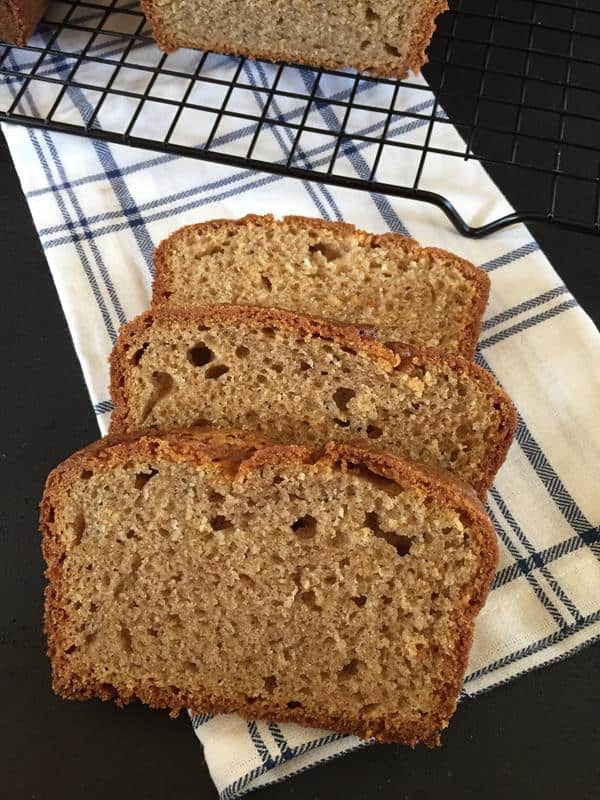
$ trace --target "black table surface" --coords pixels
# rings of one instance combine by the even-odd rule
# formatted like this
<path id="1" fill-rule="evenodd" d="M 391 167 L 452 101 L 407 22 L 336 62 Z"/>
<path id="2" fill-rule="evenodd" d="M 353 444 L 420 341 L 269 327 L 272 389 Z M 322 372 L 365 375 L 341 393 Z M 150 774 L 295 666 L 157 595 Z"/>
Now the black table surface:
<path id="1" fill-rule="evenodd" d="M 43 568 L 37 530 L 37 507 L 47 472 L 70 453 L 99 436 L 97 426 L 48 268 L 6 147 L 0 135 L 0 247 L 3 287 L 0 352 L 4 370 L 0 427 L 0 793 L 3 797 L 72 800 L 103 798 L 216 798 L 201 749 L 185 716 L 173 722 L 167 715 L 134 704 L 121 711 L 111 704 L 65 702 L 52 695 L 42 627 Z M 312 769 L 287 782 L 254 793 L 255 798 L 324 798 L 340 792 L 351 798 L 478 798 L 564 798 L 583 800 L 600 797 L 600 645 L 593 645 L 564 661 L 528 675 L 461 705 L 438 750 L 378 745 Z M 571 291 L 598 324 L 600 320 L 600 239 L 540 227 L 532 231 Z M 515 204 L 523 187 L 517 182 L 501 186 Z"/>

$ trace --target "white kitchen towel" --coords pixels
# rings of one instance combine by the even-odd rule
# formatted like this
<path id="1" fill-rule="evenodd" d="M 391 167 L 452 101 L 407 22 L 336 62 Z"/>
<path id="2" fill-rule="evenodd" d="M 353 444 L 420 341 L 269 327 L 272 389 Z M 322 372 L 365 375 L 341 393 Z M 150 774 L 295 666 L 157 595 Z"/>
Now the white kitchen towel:
<path id="1" fill-rule="evenodd" d="M 600 335 L 522 225 L 481 240 L 461 239 L 438 210 L 430 206 L 155 153 L 6 124 L 3 128 L 48 261 L 102 432 L 106 431 L 112 406 L 108 391 L 108 356 L 120 325 L 145 309 L 150 298 L 153 248 L 180 225 L 216 217 L 237 217 L 249 212 L 314 215 L 351 222 L 373 231 L 393 230 L 410 234 L 422 242 L 455 251 L 488 272 L 493 286 L 477 355 L 478 363 L 491 370 L 514 399 L 519 415 L 516 441 L 488 496 L 488 508 L 500 541 L 500 565 L 490 597 L 479 619 L 462 695 L 468 698 L 570 654 L 600 637 L 600 494 L 597 487 L 600 462 Z M 365 745 L 353 737 L 286 724 L 242 721 L 237 715 L 192 717 L 192 723 L 220 796 L 229 799 L 291 775 L 340 754 Z M 450 197 L 470 220 L 479 224 L 511 210 L 507 202 L 477 162 L 430 158 L 422 185 Z M 339 121 L 326 96 L 348 96 L 345 78 L 328 77 L 321 86 L 322 100 L 315 110 L 321 125 L 335 126 Z M 380 94 L 389 87 L 366 83 L 360 101 L 374 109 L 355 122 L 365 131 L 382 129 Z M 245 147 L 253 130 L 242 121 L 229 118 L 214 140 L 223 149 Z M 349 175 L 365 175 L 375 146 L 367 144 L 341 149 L 339 156 Z M 21 96 L 22 108 L 42 114 L 56 97 L 52 84 L 41 82 Z M 260 142 L 260 156 L 281 161 L 292 145 L 286 129 L 275 129 Z M 388 136 L 418 143 L 428 127 L 425 120 L 396 118 L 389 125 Z M 69 90 L 61 100 L 66 121 L 88 118 L 90 106 L 84 90 Z M 298 149 L 304 165 L 318 167 L 329 154 L 333 141 L 319 137 Z M 410 150 L 395 152 L 387 168 L 395 172 L 391 179 L 406 183 L 419 160 Z M 424 84 L 399 91 L 398 108 L 426 109 L 433 101 Z M 245 63 L 245 78 L 250 85 L 265 85 L 271 69 L 268 65 Z M 441 146 L 458 149 L 461 140 L 451 126 L 443 123 L 435 133 Z M 206 68 L 226 80 L 237 62 L 223 57 L 213 57 Z M 6 76 L 0 82 L 0 107 L 19 90 L 19 82 Z M 283 80 L 306 89 L 311 70 L 289 70 Z M 70 61 L 55 57 L 44 66 L 47 75 L 64 75 Z M 124 109 L 108 102 L 100 124 L 115 125 Z M 303 111 L 291 101 L 286 108 L 271 109 L 285 119 L 298 119 Z M 261 94 L 249 92 L 242 99 L 254 113 L 261 108 Z M 161 115 L 149 114 L 139 124 L 151 135 Z M 203 136 L 198 119 L 181 128 L 183 135 Z M 31 52 L 10 53 L 9 62 L 33 60 Z M 193 62 L 199 55 L 182 52 L 172 57 Z M 137 57 L 155 57 L 154 47 L 148 44 Z M 114 38 L 102 46 L 114 48 Z"/>

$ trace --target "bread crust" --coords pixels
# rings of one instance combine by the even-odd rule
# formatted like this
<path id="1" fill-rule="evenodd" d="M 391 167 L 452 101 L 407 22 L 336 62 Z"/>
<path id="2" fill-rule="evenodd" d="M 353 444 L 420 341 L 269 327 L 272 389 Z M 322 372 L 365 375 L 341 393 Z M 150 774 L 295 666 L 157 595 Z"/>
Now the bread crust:
<path id="1" fill-rule="evenodd" d="M 45 10 L 48 0 L 0 0 L 0 40 L 11 42 L 20 47 L 25 47 L 30 37 L 33 33 Z"/>
<path id="2" fill-rule="evenodd" d="M 322 450 L 302 445 L 273 444 L 246 432 L 192 428 L 158 432 L 145 432 L 107 437 L 80 450 L 60 465 L 49 475 L 40 507 L 40 525 L 43 553 L 46 561 L 45 624 L 54 691 L 66 699 L 86 699 L 94 697 L 124 705 L 137 698 L 153 708 L 168 708 L 174 717 L 185 707 L 197 713 L 239 713 L 247 718 L 297 722 L 304 725 L 329 728 L 364 738 L 373 737 L 383 742 L 400 742 L 413 746 L 421 741 L 434 746 L 454 711 L 463 679 L 472 640 L 474 619 L 486 600 L 497 564 L 498 548 L 495 533 L 482 505 L 468 485 L 444 472 L 396 458 L 373 449 L 351 444 L 328 443 Z M 298 464 L 313 464 L 317 470 L 329 471 L 333 466 L 344 470 L 357 466 L 404 486 L 419 487 L 468 517 L 470 526 L 481 536 L 481 566 L 462 619 L 461 632 L 449 664 L 447 689 L 439 700 L 439 704 L 420 725 L 392 727 L 384 719 L 367 721 L 348 716 L 319 716 L 307 714 L 303 709 L 274 707 L 259 698 L 251 704 L 239 705 L 226 698 L 189 692 L 182 688 L 139 685 L 134 691 L 114 685 L 88 682 L 70 670 L 61 633 L 66 614 L 62 600 L 62 573 L 66 552 L 56 528 L 56 509 L 65 495 L 86 470 L 109 469 L 137 459 L 154 463 L 159 460 L 190 463 L 201 467 L 212 466 L 231 482 L 240 481 L 265 465 L 277 467 Z"/>
<path id="3" fill-rule="evenodd" d="M 127 352 L 134 344 L 137 337 L 153 324 L 178 323 L 208 324 L 212 323 L 243 324 L 255 327 L 271 326 L 303 335 L 317 336 L 366 355 L 377 366 L 388 371 L 406 369 L 410 364 L 441 365 L 466 374 L 479 383 L 500 412 L 502 422 L 496 439 L 488 443 L 488 460 L 482 467 L 481 479 L 474 488 L 483 500 L 495 475 L 505 459 L 516 429 L 516 411 L 510 399 L 489 372 L 460 356 L 445 353 L 433 348 L 418 348 L 401 343 L 385 345 L 376 339 L 372 330 L 339 323 L 286 310 L 256 306 L 222 304 L 218 305 L 185 307 L 155 306 L 122 327 L 110 357 L 110 389 L 114 407 L 110 427 L 110 433 L 120 433 L 131 429 L 125 378 L 128 367 Z"/>
<path id="4" fill-rule="evenodd" d="M 473 358 L 480 333 L 483 316 L 489 299 L 490 279 L 486 273 L 468 261 L 448 251 L 435 247 L 422 247 L 415 239 L 396 233 L 372 234 L 360 229 L 349 223 L 325 220 L 295 215 L 284 216 L 279 222 L 272 214 L 263 215 L 250 214 L 238 219 L 215 219 L 181 227 L 160 243 L 154 254 L 154 277 L 152 289 L 152 306 L 165 303 L 172 286 L 173 274 L 169 267 L 170 255 L 173 247 L 190 233 L 198 235 L 224 227 L 229 230 L 246 227 L 270 228 L 279 224 L 296 224 L 308 231 L 329 231 L 355 237 L 360 241 L 373 246 L 384 245 L 403 250 L 406 254 L 414 253 L 415 257 L 422 255 L 449 261 L 475 286 L 475 294 L 471 309 L 469 322 L 465 329 L 458 354 L 469 359 Z"/>
<path id="5" fill-rule="evenodd" d="M 410 41 L 403 61 L 396 67 L 379 67 L 362 60 L 352 64 L 333 59 L 321 59 L 318 64 L 289 55 L 282 58 L 281 54 L 268 49 L 258 51 L 250 47 L 246 47 L 224 41 L 216 41 L 207 36 L 203 39 L 198 38 L 193 40 L 175 39 L 164 24 L 163 17 L 153 0 L 140 0 L 142 10 L 151 24 L 154 40 L 164 52 L 172 52 L 180 47 L 208 51 L 214 51 L 257 60 L 261 59 L 274 62 L 285 61 L 314 66 L 335 70 L 351 67 L 359 72 L 386 78 L 404 79 L 410 71 L 418 73 L 427 61 L 426 51 L 436 26 L 436 18 L 448 9 L 447 0 L 428 0 L 421 10 L 420 21 L 414 23 Z"/>

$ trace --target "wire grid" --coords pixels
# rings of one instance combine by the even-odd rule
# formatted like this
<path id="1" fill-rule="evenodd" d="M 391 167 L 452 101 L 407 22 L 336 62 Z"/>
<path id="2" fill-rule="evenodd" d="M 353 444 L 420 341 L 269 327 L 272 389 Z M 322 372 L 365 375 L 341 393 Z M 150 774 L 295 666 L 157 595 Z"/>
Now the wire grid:
<path id="1" fill-rule="evenodd" d="M 143 12 L 127 0 L 59 0 L 51 4 L 37 33 L 25 49 L 0 43 L 0 119 L 103 139 L 114 142 L 385 194 L 422 200 L 438 205 L 463 235 L 481 236 L 517 221 L 548 221 L 579 231 L 600 233 L 600 11 L 595 0 L 456 0 L 439 22 L 424 73 L 428 82 L 414 75 L 403 81 L 377 79 L 348 70 L 314 69 L 185 50 L 165 55 L 153 44 Z M 460 185 L 461 173 L 468 161 L 480 161 L 497 179 L 518 180 L 525 189 L 523 208 L 477 227 L 467 223 L 453 202 L 451 184 Z M 431 191 L 427 174 L 433 162 L 450 176 L 448 192 Z"/>

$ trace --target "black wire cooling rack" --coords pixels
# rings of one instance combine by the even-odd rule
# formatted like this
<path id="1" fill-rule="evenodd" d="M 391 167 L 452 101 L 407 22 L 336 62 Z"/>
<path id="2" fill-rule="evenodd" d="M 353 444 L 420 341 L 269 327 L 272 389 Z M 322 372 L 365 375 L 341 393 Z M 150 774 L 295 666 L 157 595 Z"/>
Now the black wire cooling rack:
<path id="1" fill-rule="evenodd" d="M 59 0 L 51 5 L 37 33 L 26 49 L 0 43 L 0 119 L 149 149 L 345 187 L 429 202 L 439 206 L 462 234 L 479 237 L 515 222 L 549 222 L 579 231 L 600 234 L 600 0 L 456 0 L 440 19 L 423 76 L 400 81 L 373 78 L 353 72 L 306 68 L 184 50 L 168 55 L 160 52 L 152 42 L 146 20 L 136 4 L 122 0 Z M 521 208 L 483 221 L 477 208 L 477 161 L 503 185 L 520 184 Z"/>

